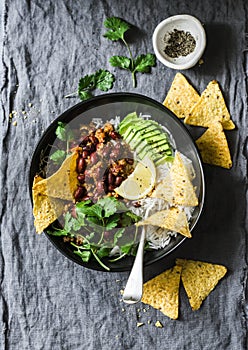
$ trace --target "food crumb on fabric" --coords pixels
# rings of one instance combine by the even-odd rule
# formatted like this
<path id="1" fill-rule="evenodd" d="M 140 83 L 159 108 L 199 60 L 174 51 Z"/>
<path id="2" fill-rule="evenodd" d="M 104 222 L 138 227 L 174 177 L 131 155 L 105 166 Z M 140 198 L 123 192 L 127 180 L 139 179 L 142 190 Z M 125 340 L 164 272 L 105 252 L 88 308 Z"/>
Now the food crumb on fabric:
<path id="1" fill-rule="evenodd" d="M 28 106 L 30 109 L 32 107 L 32 103 L 29 103 Z"/>
<path id="2" fill-rule="evenodd" d="M 141 322 L 137 322 L 137 327 L 140 327 L 144 325 L 145 324 Z"/>
<path id="3" fill-rule="evenodd" d="M 163 326 L 161 322 L 160 321 L 156 321 L 155 326 L 158 328 L 163 328 Z"/>
<path id="4" fill-rule="evenodd" d="M 123 312 L 125 312 L 125 309 L 123 308 L 120 310 Z"/>
<path id="5" fill-rule="evenodd" d="M 118 279 L 116 279 L 117 284 L 119 282 L 121 281 Z"/>
<path id="6" fill-rule="evenodd" d="M 148 320 L 147 323 L 150 324 L 151 324 L 151 320 Z"/>
<path id="7" fill-rule="evenodd" d="M 12 125 L 15 126 L 17 126 L 17 121 L 13 121 Z"/>
<path id="8" fill-rule="evenodd" d="M 202 65 L 204 62 L 205 61 L 201 58 L 198 63 L 200 65 Z"/>
<path id="9" fill-rule="evenodd" d="M 122 288 L 120 291 L 121 296 L 122 295 L 124 294 L 124 290 Z"/>

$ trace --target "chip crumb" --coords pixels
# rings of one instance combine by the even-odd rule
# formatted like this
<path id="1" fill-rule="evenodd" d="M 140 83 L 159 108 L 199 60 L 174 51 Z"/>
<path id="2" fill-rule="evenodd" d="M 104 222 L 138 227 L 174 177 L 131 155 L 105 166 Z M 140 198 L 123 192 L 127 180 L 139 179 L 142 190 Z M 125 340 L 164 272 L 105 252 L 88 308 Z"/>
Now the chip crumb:
<path id="1" fill-rule="evenodd" d="M 12 125 L 15 126 L 17 126 L 17 121 L 13 121 Z"/>
<path id="2" fill-rule="evenodd" d="M 144 325 L 145 324 L 141 322 L 137 322 L 137 327 L 140 327 Z"/>
<path id="3" fill-rule="evenodd" d="M 148 311 L 144 308 L 143 311 L 144 312 Z"/>
<path id="4" fill-rule="evenodd" d="M 151 320 L 148 320 L 147 323 L 150 324 L 151 324 Z"/>
<path id="5" fill-rule="evenodd" d="M 158 328 L 163 328 L 163 326 L 161 322 L 160 321 L 156 321 L 155 326 Z"/>
<path id="6" fill-rule="evenodd" d="M 32 107 L 32 103 L 29 103 L 28 106 L 29 107 L 31 108 Z"/>
<path id="7" fill-rule="evenodd" d="M 9 113 L 9 118 L 12 119 L 13 117 L 13 113 Z"/>
<path id="8" fill-rule="evenodd" d="M 116 279 L 117 284 L 119 282 L 121 281 L 118 279 Z"/>
<path id="9" fill-rule="evenodd" d="M 26 111 L 24 110 L 22 110 L 22 114 L 25 115 L 26 113 Z"/>
<path id="10" fill-rule="evenodd" d="M 124 294 L 124 290 L 122 288 L 120 291 L 121 296 L 122 295 Z"/>
<path id="11" fill-rule="evenodd" d="M 125 312 L 125 309 L 123 308 L 120 310 L 123 312 Z"/>
<path id="12" fill-rule="evenodd" d="M 205 61 L 201 58 L 198 63 L 200 65 L 202 65 L 204 62 Z"/>

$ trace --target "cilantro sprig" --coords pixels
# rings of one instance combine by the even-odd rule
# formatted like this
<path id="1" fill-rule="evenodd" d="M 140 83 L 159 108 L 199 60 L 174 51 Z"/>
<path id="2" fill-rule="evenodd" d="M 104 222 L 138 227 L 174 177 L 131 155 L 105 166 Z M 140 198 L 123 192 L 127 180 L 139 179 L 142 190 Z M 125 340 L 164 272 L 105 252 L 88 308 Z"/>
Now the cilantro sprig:
<path id="1" fill-rule="evenodd" d="M 125 231 L 126 227 L 139 221 L 141 218 L 129 210 L 129 208 L 122 202 L 113 197 L 105 197 L 100 199 L 94 204 L 89 200 L 82 202 L 76 203 L 76 218 L 74 217 L 67 211 L 64 215 L 64 223 L 62 228 L 53 227 L 53 230 L 49 230 L 48 233 L 55 236 L 79 237 L 83 243 L 79 245 L 74 242 L 69 243 L 75 248 L 74 253 L 80 257 L 83 262 L 88 262 L 92 256 L 104 269 L 109 270 L 109 267 L 101 260 L 105 257 L 108 257 L 113 247 L 119 245 L 120 249 L 120 256 L 110 261 L 115 261 L 127 255 L 135 252 L 134 246 L 136 234 L 131 242 L 125 243 L 125 245 L 119 243 Z M 109 230 L 112 236 L 111 241 L 105 240 L 105 235 Z"/>
<path id="2" fill-rule="evenodd" d="M 59 149 L 52 153 L 49 158 L 56 164 L 59 165 L 62 163 L 69 154 L 69 146 L 71 141 L 73 141 L 74 137 L 74 136 L 73 132 L 69 126 L 69 125 L 59 121 L 56 129 L 55 133 L 58 139 L 65 142 L 66 144 L 66 150 L 63 150 Z"/>
<path id="3" fill-rule="evenodd" d="M 102 91 L 106 92 L 111 89 L 112 89 L 115 79 L 114 75 L 107 70 L 103 69 L 100 69 L 94 73 L 89 75 L 85 75 L 84 77 L 80 78 L 78 85 L 78 89 L 77 91 L 67 95 L 64 97 L 67 98 L 77 96 L 82 100 L 86 100 L 92 97 L 92 91 L 98 89 Z"/>
<path id="4" fill-rule="evenodd" d="M 104 20 L 104 25 L 108 30 L 103 36 L 112 41 L 116 41 L 121 40 L 127 48 L 130 57 L 122 56 L 112 56 L 109 60 L 110 64 L 114 67 L 119 67 L 119 68 L 127 70 L 131 72 L 133 84 L 133 88 L 137 86 L 136 74 L 137 72 L 146 73 L 150 73 L 152 67 L 156 66 L 156 59 L 154 54 L 149 53 L 145 54 L 141 54 L 135 58 L 134 58 L 129 45 L 125 38 L 125 34 L 131 27 L 131 25 L 125 21 L 119 18 L 115 17 L 111 17 Z"/>

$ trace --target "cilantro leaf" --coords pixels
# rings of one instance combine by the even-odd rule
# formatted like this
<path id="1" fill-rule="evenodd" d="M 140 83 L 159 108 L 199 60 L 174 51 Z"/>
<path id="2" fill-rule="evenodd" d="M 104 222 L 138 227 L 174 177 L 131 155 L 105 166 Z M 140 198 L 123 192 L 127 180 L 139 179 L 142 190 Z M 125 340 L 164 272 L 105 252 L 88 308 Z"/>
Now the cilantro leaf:
<path id="1" fill-rule="evenodd" d="M 57 137 L 61 140 L 64 141 L 66 141 L 66 131 L 65 126 L 67 125 L 59 121 L 58 124 L 58 125 L 55 132 Z"/>
<path id="2" fill-rule="evenodd" d="M 125 32 L 131 27 L 130 24 L 123 20 L 119 18 L 115 17 L 109 17 L 111 18 L 107 18 L 104 22 L 104 26 L 108 29 L 109 29 L 103 36 L 109 39 L 110 40 L 115 41 L 121 39 L 122 39 L 123 41 Z"/>
<path id="3" fill-rule="evenodd" d="M 114 75 L 107 70 L 101 69 L 100 69 L 93 74 L 82 77 L 79 81 L 77 94 L 81 100 L 86 100 L 92 97 L 92 95 L 91 91 L 97 89 L 98 89 L 105 92 L 111 89 L 115 80 L 115 79 Z M 66 96 L 69 97 L 70 95 Z"/>
<path id="4" fill-rule="evenodd" d="M 62 141 L 64 141 L 68 142 L 73 140 L 74 136 L 72 131 L 68 125 L 64 123 L 59 121 L 55 133 L 58 138 Z"/>
<path id="5" fill-rule="evenodd" d="M 61 164 L 64 160 L 66 157 L 66 152 L 63 150 L 57 150 L 52 154 L 51 154 L 49 158 L 56 164 Z"/>
<path id="6" fill-rule="evenodd" d="M 100 69 L 95 74 L 94 80 L 95 84 L 95 88 L 97 88 L 102 91 L 107 91 L 113 87 L 113 82 L 114 84 L 115 79 L 113 74 L 106 70 Z"/>
<path id="7" fill-rule="evenodd" d="M 80 90 L 79 88 L 78 93 L 78 95 L 81 100 L 83 101 L 89 99 L 93 96 L 91 92 L 87 90 Z"/>
<path id="8" fill-rule="evenodd" d="M 120 238 L 121 238 L 125 230 L 124 228 L 120 229 L 114 234 L 114 239 L 113 243 L 115 247 L 116 246 L 119 239 Z"/>
<path id="9" fill-rule="evenodd" d="M 99 205 L 104 209 L 104 217 L 107 218 L 114 214 L 116 211 L 118 200 L 116 198 L 112 197 L 106 197 L 101 199 L 96 203 Z"/>
<path id="10" fill-rule="evenodd" d="M 109 256 L 109 254 L 111 250 L 111 248 L 103 245 L 100 249 L 98 249 L 96 253 L 99 258 L 103 258 L 104 257 Z"/>
<path id="11" fill-rule="evenodd" d="M 88 262 L 91 256 L 91 251 L 89 250 L 78 250 L 74 251 L 75 254 L 79 256 L 82 260 L 84 262 Z"/>
<path id="12" fill-rule="evenodd" d="M 127 57 L 123 56 L 112 56 L 109 60 L 110 64 L 114 67 L 118 67 L 123 69 L 130 70 L 131 64 L 131 59 Z"/>
<path id="13" fill-rule="evenodd" d="M 135 60 L 134 65 L 135 66 L 134 70 L 138 72 L 145 73 L 149 73 L 151 69 L 151 67 L 155 66 L 156 62 L 156 59 L 154 54 L 149 53 L 145 55 L 143 54 L 139 55 Z"/>

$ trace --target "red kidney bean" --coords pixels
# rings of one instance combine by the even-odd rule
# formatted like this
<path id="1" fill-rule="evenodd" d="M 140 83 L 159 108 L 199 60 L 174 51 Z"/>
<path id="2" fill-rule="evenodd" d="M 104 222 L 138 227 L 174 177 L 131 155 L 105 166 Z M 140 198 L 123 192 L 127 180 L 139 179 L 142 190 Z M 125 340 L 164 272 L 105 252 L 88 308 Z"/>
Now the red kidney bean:
<path id="1" fill-rule="evenodd" d="M 118 139 L 120 136 L 116 131 L 111 131 L 109 134 L 110 137 L 114 140 Z"/>
<path id="2" fill-rule="evenodd" d="M 79 185 L 76 191 L 75 190 L 74 197 L 76 201 L 78 201 L 82 198 L 85 193 L 85 188 L 80 186 Z"/>
<path id="3" fill-rule="evenodd" d="M 71 209 L 71 213 L 72 217 L 76 218 L 77 216 L 76 212 L 76 208 L 74 205 Z"/>
<path id="4" fill-rule="evenodd" d="M 134 160 L 130 158 L 126 158 L 127 163 L 131 165 L 134 163 Z"/>
<path id="5" fill-rule="evenodd" d="M 91 142 L 96 145 L 97 144 L 99 143 L 99 140 L 97 139 L 98 138 L 93 135 L 91 135 L 90 138 Z"/>
<path id="6" fill-rule="evenodd" d="M 111 185 L 110 186 L 109 184 L 108 189 L 111 193 L 115 188 L 115 186 Z"/>
<path id="7" fill-rule="evenodd" d="M 120 186 L 123 180 L 124 179 L 120 176 L 117 176 L 115 180 L 115 184 L 116 186 Z"/>
<path id="8" fill-rule="evenodd" d="M 77 169 L 78 173 L 82 173 L 84 171 L 86 163 L 85 165 L 85 159 L 83 158 L 79 158 L 77 165 Z"/>
<path id="9" fill-rule="evenodd" d="M 82 199 L 82 201 L 86 201 L 90 199 L 90 197 L 86 195 L 86 197 L 85 195 Z"/>
<path id="10" fill-rule="evenodd" d="M 98 156 L 96 152 L 94 154 L 93 152 L 90 156 L 90 160 L 92 164 L 96 164 L 98 160 Z"/>
<path id="11" fill-rule="evenodd" d="M 104 191 L 104 183 L 102 181 L 98 181 L 100 182 L 97 182 L 97 190 L 100 194 L 101 193 Z"/>
<path id="12" fill-rule="evenodd" d="M 108 183 L 109 185 L 113 185 L 115 181 L 115 177 L 110 171 L 108 174 Z"/>
<path id="13" fill-rule="evenodd" d="M 80 183 L 84 183 L 85 179 L 85 175 L 83 174 L 79 174 L 77 177 L 77 178 Z"/>
<path id="14" fill-rule="evenodd" d="M 88 151 L 84 151 L 82 152 L 82 156 L 85 160 L 87 158 L 89 154 Z"/>

